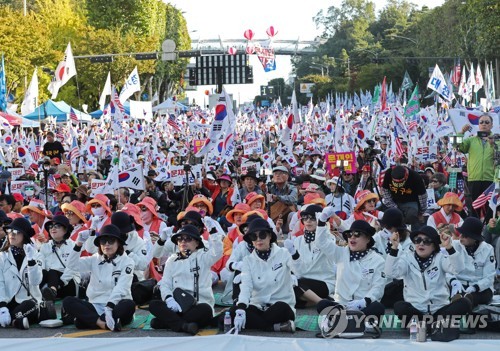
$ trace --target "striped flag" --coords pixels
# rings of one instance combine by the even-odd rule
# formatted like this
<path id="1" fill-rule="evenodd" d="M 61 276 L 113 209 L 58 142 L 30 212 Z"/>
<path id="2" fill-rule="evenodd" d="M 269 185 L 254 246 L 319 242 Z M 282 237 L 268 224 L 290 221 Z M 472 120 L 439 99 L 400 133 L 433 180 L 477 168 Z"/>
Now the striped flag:
<path id="1" fill-rule="evenodd" d="M 473 201 L 472 206 L 474 209 L 478 209 L 482 207 L 491 199 L 493 192 L 495 189 L 495 183 L 492 183 L 478 198 Z"/>
<path id="2" fill-rule="evenodd" d="M 396 129 L 394 131 L 394 139 L 396 150 L 395 149 L 397 157 L 399 158 L 404 154 L 404 150 L 401 139 L 398 136 Z"/>
<path id="3" fill-rule="evenodd" d="M 57 184 L 53 174 L 50 174 L 48 177 L 48 188 L 53 189 L 55 189 L 57 186 Z"/>
<path id="4" fill-rule="evenodd" d="M 172 127 L 175 131 L 179 132 L 182 130 L 176 121 L 175 116 L 174 114 L 169 114 L 169 115 L 168 119 L 167 124 Z"/>
<path id="5" fill-rule="evenodd" d="M 80 152 L 77 140 L 75 136 L 74 137 L 73 135 L 71 148 L 69 154 L 69 159 L 71 160 L 75 159 L 80 156 Z"/>
<path id="6" fill-rule="evenodd" d="M 70 119 L 73 125 L 77 125 L 79 122 L 78 117 L 75 112 L 73 108 L 71 106 L 70 109 Z"/>
<path id="7" fill-rule="evenodd" d="M 500 193 L 499 195 L 498 189 L 495 188 L 495 189 L 489 201 L 489 206 L 492 210 L 494 214 L 498 205 L 499 199 Z"/>

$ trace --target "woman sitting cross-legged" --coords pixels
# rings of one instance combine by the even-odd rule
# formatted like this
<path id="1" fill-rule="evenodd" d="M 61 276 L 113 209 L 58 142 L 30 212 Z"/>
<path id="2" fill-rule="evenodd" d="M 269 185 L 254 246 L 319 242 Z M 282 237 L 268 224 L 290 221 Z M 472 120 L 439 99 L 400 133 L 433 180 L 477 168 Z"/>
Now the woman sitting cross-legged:
<path id="1" fill-rule="evenodd" d="M 156 329 L 171 329 L 176 332 L 183 332 L 193 335 L 197 334 L 199 329 L 208 325 L 213 318 L 215 300 L 212 289 L 211 266 L 221 258 L 223 249 L 222 238 L 218 233 L 211 234 L 209 238 L 209 248 L 205 248 L 200 233 L 200 229 L 188 223 L 170 238 L 178 247 L 178 252 L 169 257 L 165 265 L 162 279 L 159 283 L 162 300 L 151 300 L 150 305 L 150 312 L 156 317 L 151 320 L 151 328 Z M 183 296 L 189 298 L 189 294 L 195 304 L 186 305 L 180 300 Z"/>
<path id="2" fill-rule="evenodd" d="M 99 251 L 92 256 L 80 257 L 82 246 L 91 234 L 89 230 L 80 232 L 75 246 L 68 259 L 68 267 L 79 272 L 90 272 L 90 280 L 87 289 L 88 302 L 69 296 L 64 299 L 61 313 L 63 322 L 69 323 L 74 322 L 77 328 L 87 329 L 94 329 L 99 328 L 120 331 L 123 325 L 129 324 L 133 319 L 135 311 L 135 304 L 132 299 L 131 288 L 135 262 L 126 255 L 124 250 L 125 240 L 118 227 L 112 224 L 103 226 L 99 233 L 94 239 L 94 243 Z"/>

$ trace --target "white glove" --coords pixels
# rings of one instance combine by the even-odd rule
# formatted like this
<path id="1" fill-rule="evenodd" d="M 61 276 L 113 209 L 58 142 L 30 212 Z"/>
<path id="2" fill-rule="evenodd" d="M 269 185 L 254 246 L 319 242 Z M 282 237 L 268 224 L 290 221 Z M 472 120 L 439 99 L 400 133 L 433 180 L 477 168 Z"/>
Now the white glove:
<path id="1" fill-rule="evenodd" d="M 465 290 L 465 294 L 475 293 L 476 292 L 476 288 L 475 287 L 471 285 L 472 286 L 470 286 Z"/>
<path id="2" fill-rule="evenodd" d="M 1 307 L 0 310 L 0 325 L 5 328 L 5 327 L 10 325 L 11 323 L 11 318 L 10 313 L 7 307 Z"/>
<path id="3" fill-rule="evenodd" d="M 176 312 L 182 312 L 182 311 L 181 307 L 173 297 L 168 297 L 166 301 L 167 307 L 173 311 Z"/>
<path id="4" fill-rule="evenodd" d="M 292 285 L 293 287 L 297 287 L 298 285 L 298 281 L 297 277 L 293 274 L 291 275 L 292 281 Z"/>
<path id="5" fill-rule="evenodd" d="M 81 231 L 80 231 L 77 238 L 77 242 L 84 244 L 86 240 L 90 237 L 92 231 L 90 230 L 83 230 Z"/>
<path id="6" fill-rule="evenodd" d="M 346 306 L 347 310 L 354 310 L 352 311 L 360 310 L 366 307 L 366 301 L 365 299 L 361 299 L 359 300 L 355 300 L 348 302 Z"/>
<path id="7" fill-rule="evenodd" d="M 242 331 L 240 330 L 245 329 L 246 321 L 246 311 L 241 309 L 237 309 L 239 310 L 236 310 L 234 320 L 234 326 L 237 331 Z"/>
<path id="8" fill-rule="evenodd" d="M 286 239 L 283 243 L 283 245 L 289 252 L 292 256 L 297 252 L 297 251 L 292 240 L 290 239 Z"/>
<path id="9" fill-rule="evenodd" d="M 242 271 L 243 263 L 240 261 L 236 261 L 238 262 L 233 262 L 231 265 L 232 270 L 235 271 Z"/>
<path id="10" fill-rule="evenodd" d="M 26 256 L 26 259 L 29 261 L 34 259 L 36 250 L 31 244 L 24 244 L 23 248 Z"/>
<path id="11" fill-rule="evenodd" d="M 202 220 L 206 227 L 208 232 L 210 233 L 212 229 L 216 228 L 215 220 L 208 216 L 205 216 Z"/>
<path id="12" fill-rule="evenodd" d="M 172 235 L 173 233 L 173 227 L 167 227 L 167 228 L 161 231 L 160 234 L 160 239 L 163 241 L 168 241 Z"/>
<path id="13" fill-rule="evenodd" d="M 239 274 L 235 276 L 233 280 L 233 284 L 240 284 L 241 282 L 241 274 Z"/>
<path id="14" fill-rule="evenodd" d="M 331 206 L 326 206 L 319 215 L 317 213 L 317 219 L 322 222 L 324 222 L 326 223 L 329 219 L 331 217 L 335 214 L 335 209 Z"/>
<path id="15" fill-rule="evenodd" d="M 115 321 L 113 317 L 113 312 L 112 308 L 108 307 L 106 307 L 104 312 L 105 314 L 105 318 L 106 326 L 112 331 L 114 330 L 115 326 Z"/>
<path id="16" fill-rule="evenodd" d="M 462 283 L 457 279 L 456 279 L 451 282 L 451 296 L 453 296 L 457 294 L 458 293 L 462 293 L 464 290 Z"/>

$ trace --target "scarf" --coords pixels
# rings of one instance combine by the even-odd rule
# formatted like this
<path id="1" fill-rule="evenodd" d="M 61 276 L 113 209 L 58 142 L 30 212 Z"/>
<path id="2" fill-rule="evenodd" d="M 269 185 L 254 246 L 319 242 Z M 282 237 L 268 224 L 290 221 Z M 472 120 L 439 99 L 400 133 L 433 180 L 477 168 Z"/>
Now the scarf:
<path id="1" fill-rule="evenodd" d="M 25 254 L 24 250 L 25 249 L 14 246 L 11 246 L 10 248 L 13 256 L 15 260 L 18 271 L 20 269 L 24 260 Z"/>
<path id="2" fill-rule="evenodd" d="M 312 231 L 304 230 L 304 238 L 306 243 L 309 244 L 315 240 L 315 231 Z"/>
<path id="3" fill-rule="evenodd" d="M 466 251 L 468 255 L 472 257 L 474 260 L 474 254 L 475 252 L 478 248 L 480 244 L 480 242 L 476 242 L 474 245 L 470 246 L 465 246 Z"/>
<path id="4" fill-rule="evenodd" d="M 255 251 L 258 257 L 265 261 L 268 259 L 271 253 L 271 248 L 265 251 L 259 251 L 257 250 Z"/>
<path id="5" fill-rule="evenodd" d="M 366 251 L 350 251 L 350 259 L 351 263 L 353 261 L 359 260 L 366 256 L 368 254 L 369 250 L 364 250 Z"/>
<path id="6" fill-rule="evenodd" d="M 98 264 L 101 265 L 102 265 L 106 263 L 110 263 L 114 265 L 115 266 L 116 266 L 116 262 L 115 264 L 114 260 L 117 256 L 115 255 L 114 257 L 110 258 L 109 258 L 105 255 L 103 255 L 103 261 Z"/>
<path id="7" fill-rule="evenodd" d="M 189 257 L 192 253 L 192 251 L 190 250 L 186 250 L 183 255 L 181 252 L 177 252 L 177 259 L 175 260 L 181 260 L 189 258 Z"/>
<path id="8" fill-rule="evenodd" d="M 432 262 L 433 258 L 435 255 L 435 253 L 433 253 L 427 258 L 426 259 L 422 258 L 420 258 L 416 253 L 414 254 L 417 262 L 418 263 L 421 270 L 422 271 L 424 271 L 429 267 Z"/>

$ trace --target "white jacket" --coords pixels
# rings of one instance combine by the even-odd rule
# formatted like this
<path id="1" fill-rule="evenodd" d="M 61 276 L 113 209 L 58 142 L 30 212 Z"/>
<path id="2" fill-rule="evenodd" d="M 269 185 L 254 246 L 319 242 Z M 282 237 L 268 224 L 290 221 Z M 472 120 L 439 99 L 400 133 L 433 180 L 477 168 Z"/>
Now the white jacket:
<path id="1" fill-rule="evenodd" d="M 80 276 L 78 272 L 71 269 L 67 267 L 67 261 L 75 245 L 75 244 L 71 239 L 67 239 L 65 244 L 63 244 L 59 247 L 54 247 L 55 253 L 52 248 L 53 246 L 53 240 L 49 240 L 48 242 L 43 244 L 40 249 L 40 254 L 42 258 L 42 269 L 47 271 L 51 270 L 55 270 L 63 273 L 60 279 L 67 285 L 69 281 L 74 280 L 77 285 L 80 281 Z"/>
<path id="2" fill-rule="evenodd" d="M 24 301 L 34 299 L 38 302 L 42 302 L 42 295 L 39 286 L 41 284 L 43 275 L 42 272 L 42 260 L 40 254 L 36 251 L 35 256 L 36 265 L 32 266 L 28 266 L 28 261 L 25 256 L 19 271 L 16 262 L 10 248 L 8 250 L 0 253 L 0 302 L 10 303 L 13 299 L 19 304 Z"/>
<path id="3" fill-rule="evenodd" d="M 496 273 L 496 264 L 493 246 L 485 242 L 481 242 L 474 254 L 474 258 L 468 254 L 464 246 L 460 242 L 459 240 L 454 240 L 452 244 L 455 249 L 462 259 L 465 264 L 465 268 L 455 276 L 463 285 L 467 286 L 478 285 L 479 287 L 479 291 L 483 291 L 489 288 L 494 292 L 494 281 Z"/>
<path id="4" fill-rule="evenodd" d="M 422 272 L 412 250 L 401 252 L 398 251 L 397 257 L 388 254 L 385 265 L 385 272 L 389 278 L 404 279 L 404 286 L 403 293 L 405 301 L 410 303 L 417 309 L 423 313 L 435 313 L 436 311 L 449 303 L 449 290 L 447 284 L 446 273 L 456 274 L 464 269 L 464 262 L 460 254 L 454 252 L 448 256 L 444 255 L 440 252 L 435 255 L 431 264 Z"/>
<path id="5" fill-rule="evenodd" d="M 331 257 L 328 256 L 324 251 L 323 247 L 318 244 L 317 240 L 315 240 L 309 244 L 305 242 L 304 236 L 303 235 L 294 239 L 294 245 L 301 256 L 296 260 L 292 261 L 293 273 L 299 278 L 307 278 L 325 282 L 331 295 L 335 289 L 336 271 L 336 267 Z M 330 240 L 334 241 L 334 237 L 330 235 Z"/>
<path id="6" fill-rule="evenodd" d="M 81 272 L 90 272 L 90 281 L 87 290 L 87 295 L 91 304 L 106 304 L 110 302 L 116 305 L 120 301 L 124 299 L 132 299 L 131 290 L 131 286 L 133 278 L 133 272 L 135 264 L 133 260 L 125 254 L 118 256 L 112 262 L 105 262 L 103 256 L 96 254 L 86 257 L 80 257 L 80 251 L 73 250 L 68 259 L 68 268 Z"/>
<path id="7" fill-rule="evenodd" d="M 147 253 L 146 244 L 144 240 L 138 235 L 137 231 L 133 231 L 128 233 L 126 242 L 124 246 L 124 250 L 128 251 L 127 255 L 132 258 L 135 263 L 134 273 L 137 277 L 139 281 L 144 280 L 144 272 L 148 267 L 149 263 Z"/>
<path id="8" fill-rule="evenodd" d="M 380 254 L 372 250 L 360 260 L 350 261 L 350 251 L 348 246 L 343 247 L 337 246 L 334 240 L 332 240 L 327 225 L 317 227 L 316 234 L 317 245 L 322 248 L 328 257 L 330 257 L 337 266 L 337 276 L 334 299 L 339 303 L 344 304 L 353 300 L 368 298 L 372 301 L 380 301 L 383 295 L 386 281 L 384 271 L 384 259 Z"/>
<path id="9" fill-rule="evenodd" d="M 176 288 L 180 288 L 194 296 L 195 276 L 195 272 L 197 268 L 199 274 L 198 281 L 198 303 L 206 303 L 210 305 L 213 311 L 215 301 L 212 288 L 212 277 L 210 267 L 222 257 L 223 249 L 222 238 L 217 234 L 213 234 L 209 236 L 210 248 L 205 248 L 199 249 L 194 252 L 186 259 L 178 259 L 177 253 L 170 256 L 165 265 L 162 279 L 159 283 L 162 299 L 164 300 L 169 296 L 173 296 L 173 292 Z"/>
<path id="10" fill-rule="evenodd" d="M 295 313 L 295 305 L 296 301 L 293 289 L 292 274 L 292 258 L 287 249 L 281 248 L 273 243 L 271 246 L 271 254 L 267 261 L 265 261 L 258 257 L 255 250 L 243 259 L 243 266 L 241 274 L 241 279 L 240 292 L 237 304 L 253 305 L 264 310 L 279 301 L 287 303 Z"/>
<path id="11" fill-rule="evenodd" d="M 374 247 L 381 253 L 385 260 L 388 254 L 386 253 L 387 243 L 390 242 L 390 235 L 387 239 L 388 233 L 384 231 L 386 230 L 380 230 L 375 234 L 373 238 L 375 242 L 375 243 Z M 413 245 L 413 244 L 408 236 L 405 241 L 400 242 L 399 249 L 399 250 L 404 251 L 409 250 Z"/>

